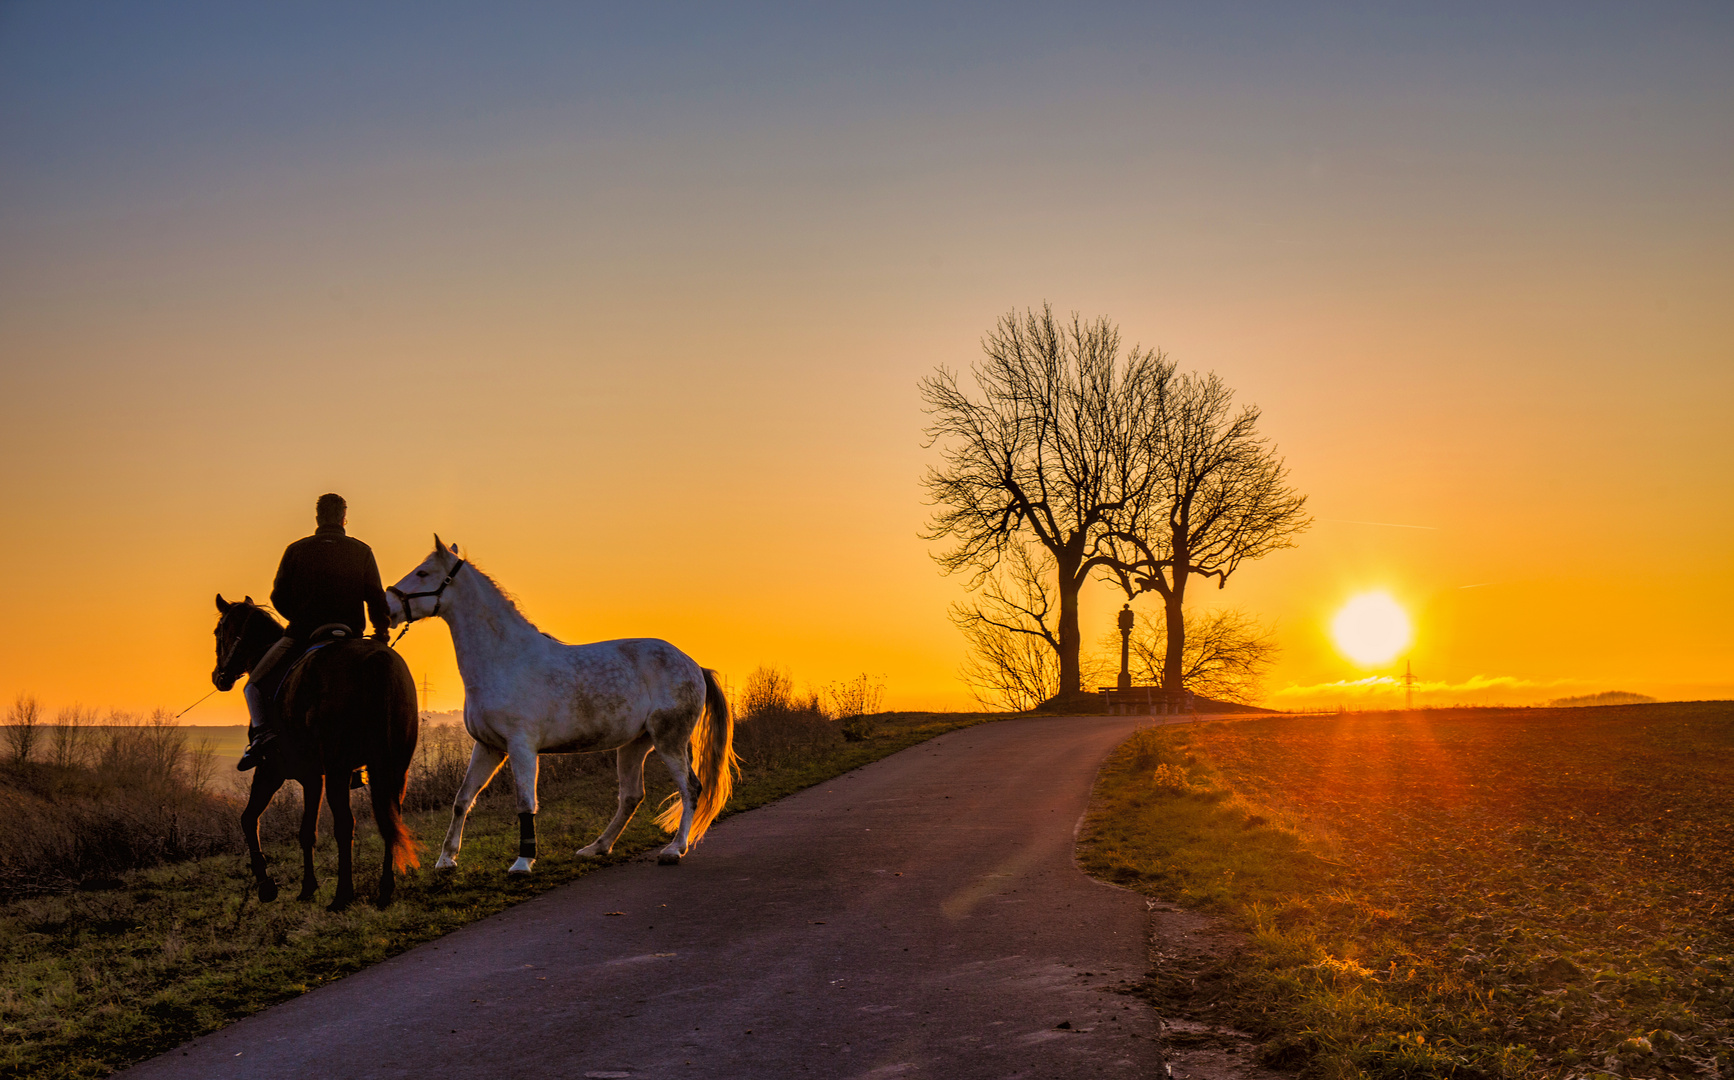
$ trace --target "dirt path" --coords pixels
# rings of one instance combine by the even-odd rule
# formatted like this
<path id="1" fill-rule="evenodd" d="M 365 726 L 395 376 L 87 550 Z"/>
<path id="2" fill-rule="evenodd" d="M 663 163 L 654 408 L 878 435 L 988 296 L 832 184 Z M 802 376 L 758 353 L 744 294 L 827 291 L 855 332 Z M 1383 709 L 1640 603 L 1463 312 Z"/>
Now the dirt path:
<path id="1" fill-rule="evenodd" d="M 1145 900 L 1086 878 L 1072 863 L 1073 836 L 1096 770 L 1110 749 L 1149 718 L 1092 717 L 1009 720 L 951 733 L 754 812 L 728 819 L 677 869 L 636 862 L 600 872 L 126 1071 L 127 1078 L 304 1077 L 934 1077 L 1149 1077 L 1163 1075 L 1150 1009 L 1109 989 L 1142 978 L 1147 968 Z"/>

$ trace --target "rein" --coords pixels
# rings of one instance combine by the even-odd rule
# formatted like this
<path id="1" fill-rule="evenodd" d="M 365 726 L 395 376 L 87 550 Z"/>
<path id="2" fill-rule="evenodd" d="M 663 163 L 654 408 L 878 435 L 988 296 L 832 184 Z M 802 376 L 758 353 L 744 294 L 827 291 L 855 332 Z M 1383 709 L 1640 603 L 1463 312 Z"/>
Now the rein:
<path id="1" fill-rule="evenodd" d="M 436 589 L 409 593 L 405 593 L 395 586 L 388 587 L 386 591 L 398 598 L 404 617 L 404 626 L 392 643 L 393 647 L 406 634 L 413 623 L 421 619 L 436 617 L 439 613 L 442 594 L 453 581 L 466 564 L 466 560 L 460 559 Z M 435 602 L 432 610 L 426 616 L 414 616 L 411 610 L 410 600 L 432 596 Z"/>

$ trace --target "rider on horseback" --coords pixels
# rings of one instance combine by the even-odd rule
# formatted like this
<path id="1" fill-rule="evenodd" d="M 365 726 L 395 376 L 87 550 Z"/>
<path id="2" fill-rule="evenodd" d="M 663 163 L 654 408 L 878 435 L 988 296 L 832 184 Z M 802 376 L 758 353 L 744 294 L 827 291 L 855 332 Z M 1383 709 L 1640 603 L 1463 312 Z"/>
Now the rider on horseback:
<path id="1" fill-rule="evenodd" d="M 273 700 L 283 678 L 321 630 L 333 636 L 359 636 L 365 627 L 364 612 L 374 627 L 374 640 L 387 641 L 387 603 L 372 549 L 346 534 L 346 501 L 334 493 L 319 497 L 316 507 L 317 532 L 290 545 L 283 555 L 271 595 L 272 604 L 289 622 L 284 634 L 252 670 L 243 693 L 250 713 L 250 744 L 236 766 L 243 772 L 258 765 L 276 736 Z"/>

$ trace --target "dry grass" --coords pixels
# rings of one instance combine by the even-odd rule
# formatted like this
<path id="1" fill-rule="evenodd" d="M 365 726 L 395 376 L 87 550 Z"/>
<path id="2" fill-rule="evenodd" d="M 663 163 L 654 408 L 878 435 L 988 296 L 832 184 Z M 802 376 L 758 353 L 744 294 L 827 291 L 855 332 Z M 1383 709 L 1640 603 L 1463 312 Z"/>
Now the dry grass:
<path id="1" fill-rule="evenodd" d="M 37 725 L 29 739 L 21 738 L 22 724 L 5 728 L 5 741 L 13 752 L 0 768 L 0 899 L 58 892 L 110 882 L 122 871 L 237 849 L 233 802 L 213 792 L 213 756 L 202 742 L 189 743 L 189 732 L 161 713 L 145 718 L 113 713 L 100 725 L 79 710 L 67 710 L 53 724 Z"/>
<path id="2" fill-rule="evenodd" d="M 1453 1077 L 1734 1076 L 1734 719 L 1726 702 L 1585 709 L 1470 710 L 1260 720 L 1145 731 L 1121 748 L 1103 773 L 1081 857 L 1093 873 L 1225 915 L 1249 934 L 1244 956 L 1203 979 L 1204 994 L 1153 987 L 1180 1006 L 1252 1029 L 1264 1040 L 1265 1060 L 1321 1077 Z"/>

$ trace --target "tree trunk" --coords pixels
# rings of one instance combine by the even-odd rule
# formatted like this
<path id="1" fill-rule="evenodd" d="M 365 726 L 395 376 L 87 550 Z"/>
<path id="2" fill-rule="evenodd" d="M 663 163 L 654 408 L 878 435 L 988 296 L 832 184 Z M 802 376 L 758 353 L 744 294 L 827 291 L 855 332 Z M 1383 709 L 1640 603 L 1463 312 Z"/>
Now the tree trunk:
<path id="1" fill-rule="evenodd" d="M 1166 646 L 1162 677 L 1162 688 L 1166 691 L 1183 691 L 1185 632 L 1183 615 L 1186 578 L 1185 572 L 1177 567 L 1175 571 L 1175 586 L 1163 596 L 1165 613 Z"/>
<path id="2" fill-rule="evenodd" d="M 1058 586 L 1060 609 L 1057 631 L 1060 667 L 1059 697 L 1075 696 L 1082 691 L 1080 665 L 1081 633 L 1079 623 L 1078 599 L 1083 581 L 1082 576 L 1076 573 L 1076 559 L 1069 566 L 1065 561 L 1060 564 Z"/>

